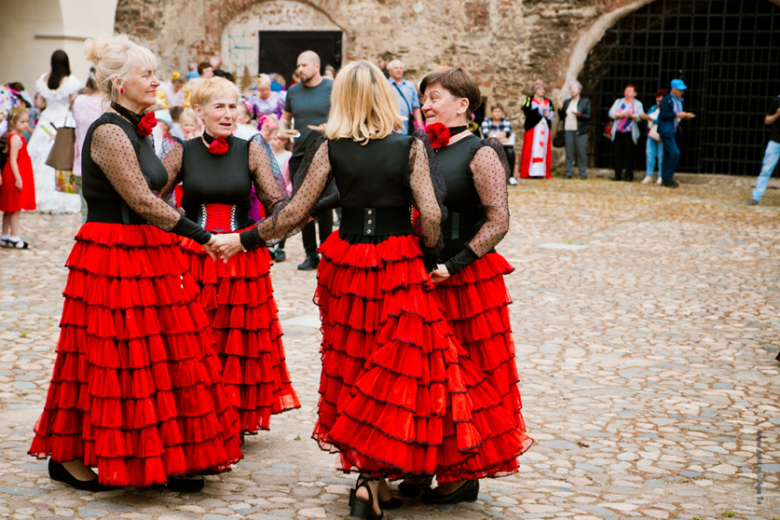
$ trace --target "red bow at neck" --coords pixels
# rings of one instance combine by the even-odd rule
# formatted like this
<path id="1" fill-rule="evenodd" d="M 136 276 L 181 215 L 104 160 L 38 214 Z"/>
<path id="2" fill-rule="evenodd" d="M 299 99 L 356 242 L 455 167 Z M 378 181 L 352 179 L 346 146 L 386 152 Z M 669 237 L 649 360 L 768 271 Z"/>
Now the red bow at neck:
<path id="1" fill-rule="evenodd" d="M 438 122 L 430 124 L 426 128 L 426 132 L 428 135 L 430 140 L 431 148 L 435 150 L 445 147 L 449 144 L 451 134 L 449 129 L 443 123 Z"/>
<path id="2" fill-rule="evenodd" d="M 137 126 L 137 134 L 142 137 L 147 137 L 152 133 L 152 129 L 157 125 L 157 121 L 154 112 L 149 112 L 143 116 Z"/>
<path id="3" fill-rule="evenodd" d="M 208 149 L 209 153 L 216 155 L 220 155 L 224 154 L 229 150 L 229 146 L 225 138 L 214 138 L 212 142 L 208 145 Z"/>

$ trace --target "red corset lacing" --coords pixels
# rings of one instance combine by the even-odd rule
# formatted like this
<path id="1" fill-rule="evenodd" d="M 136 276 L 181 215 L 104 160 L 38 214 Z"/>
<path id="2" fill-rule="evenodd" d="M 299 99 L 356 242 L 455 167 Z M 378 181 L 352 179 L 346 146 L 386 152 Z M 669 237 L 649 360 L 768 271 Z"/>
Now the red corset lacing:
<path id="1" fill-rule="evenodd" d="M 237 207 L 235 205 L 210 203 L 201 205 L 201 218 L 200 225 L 209 232 L 216 233 L 228 233 L 238 231 L 236 216 L 236 211 Z"/>

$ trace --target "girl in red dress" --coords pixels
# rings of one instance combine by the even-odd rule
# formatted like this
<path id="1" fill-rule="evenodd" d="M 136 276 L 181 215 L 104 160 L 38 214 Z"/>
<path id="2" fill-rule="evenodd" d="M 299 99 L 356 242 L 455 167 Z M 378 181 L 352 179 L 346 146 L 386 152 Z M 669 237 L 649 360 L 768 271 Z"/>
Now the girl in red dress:
<path id="1" fill-rule="evenodd" d="M 24 210 L 31 211 L 36 209 L 34 179 L 31 159 L 27 151 L 27 144 L 22 134 L 29 130 L 29 115 L 25 107 L 17 107 L 11 113 L 9 119 L 9 131 L 7 147 L 8 160 L 4 166 L 0 180 L 0 209 L 3 213 L 3 227 L 0 245 L 20 249 L 26 249 L 30 246 L 19 237 L 20 212 Z"/>

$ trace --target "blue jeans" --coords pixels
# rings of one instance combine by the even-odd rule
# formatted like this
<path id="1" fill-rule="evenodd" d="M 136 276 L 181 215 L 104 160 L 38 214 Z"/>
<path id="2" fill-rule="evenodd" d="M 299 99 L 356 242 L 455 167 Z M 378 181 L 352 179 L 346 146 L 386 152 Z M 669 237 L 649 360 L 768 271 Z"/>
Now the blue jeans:
<path id="1" fill-rule="evenodd" d="M 649 137 L 648 136 L 646 144 L 646 176 L 652 178 L 655 166 L 655 162 L 657 157 L 658 165 L 659 177 L 661 176 L 663 159 L 663 146 L 662 142 L 658 142 Z"/>
<path id="2" fill-rule="evenodd" d="M 663 162 L 663 166 L 661 170 L 662 174 L 662 179 L 666 180 L 670 180 L 674 177 L 675 170 L 680 158 L 680 151 L 676 144 L 675 136 L 669 137 L 662 136 L 663 152 L 665 159 Z"/>
<path id="3" fill-rule="evenodd" d="M 770 178 L 780 158 L 780 143 L 773 141 L 769 141 L 765 151 L 762 168 L 752 195 L 752 199 L 759 202 L 767 187 Z"/>

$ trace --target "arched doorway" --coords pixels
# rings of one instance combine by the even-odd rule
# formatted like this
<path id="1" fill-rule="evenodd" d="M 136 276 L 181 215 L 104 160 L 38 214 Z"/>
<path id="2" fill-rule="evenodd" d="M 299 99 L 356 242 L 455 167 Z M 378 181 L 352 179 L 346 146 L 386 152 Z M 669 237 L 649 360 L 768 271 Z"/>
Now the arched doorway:
<path id="1" fill-rule="evenodd" d="M 590 143 L 591 162 L 595 167 L 611 167 L 611 142 L 601 134 L 608 122 L 608 110 L 628 82 L 635 84 L 646 109 L 654 103 L 653 92 L 668 85 L 671 79 L 681 77 L 690 88 L 685 95 L 685 110 L 697 113 L 697 118 L 683 124 L 678 140 L 682 155 L 678 171 L 754 175 L 758 173 L 769 133 L 764 123 L 765 112 L 771 98 L 780 93 L 780 8 L 768 0 L 657 0 L 620 19 L 588 54 L 580 79 L 593 104 L 594 114 Z M 644 137 L 638 147 L 636 170 L 644 170 Z"/>
<path id="2" fill-rule="evenodd" d="M 221 47 L 225 70 L 235 71 L 240 78 L 247 72 L 253 77 L 262 72 L 279 72 L 289 81 L 299 53 L 305 50 L 313 50 L 321 56 L 323 69 L 327 64 L 339 69 L 342 59 L 342 30 L 327 14 L 307 2 L 292 0 L 269 0 L 256 3 L 229 21 L 222 31 Z"/>

